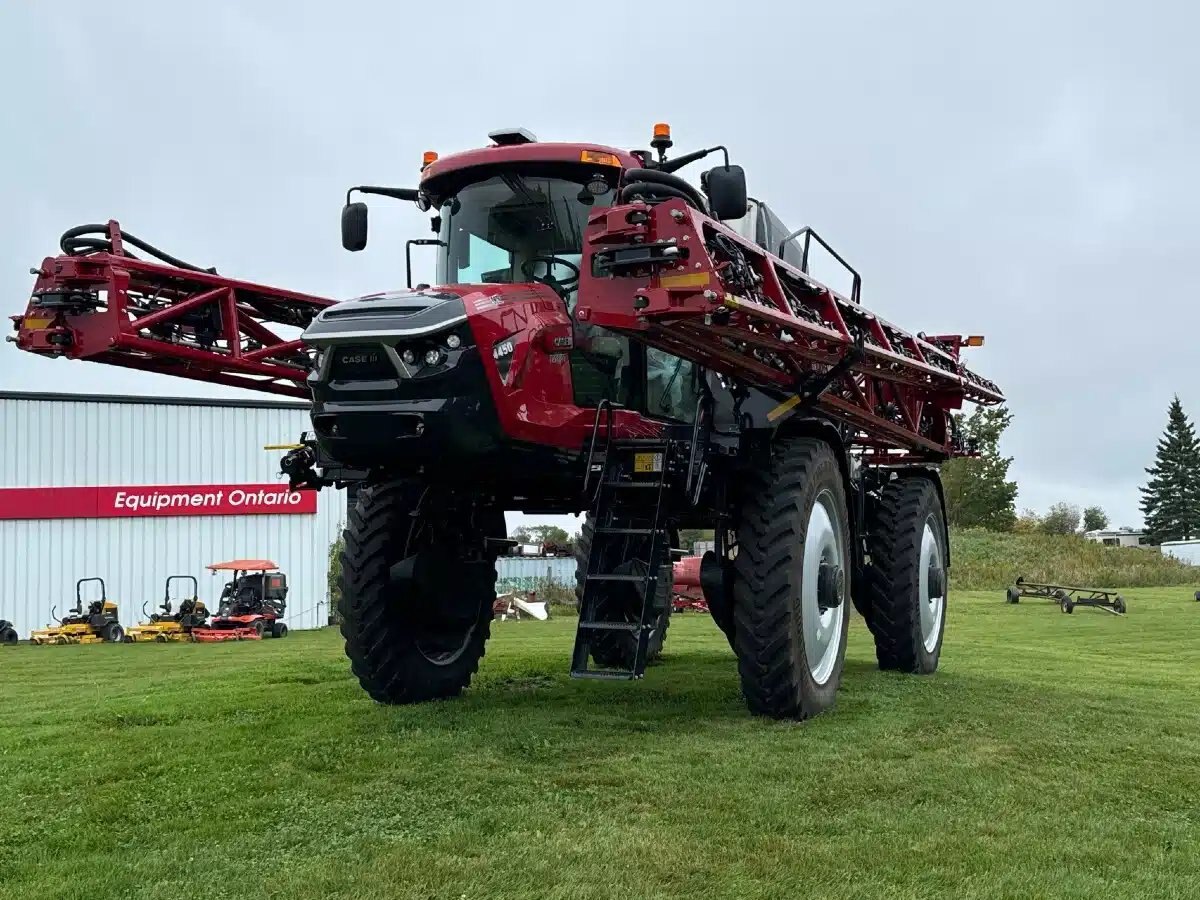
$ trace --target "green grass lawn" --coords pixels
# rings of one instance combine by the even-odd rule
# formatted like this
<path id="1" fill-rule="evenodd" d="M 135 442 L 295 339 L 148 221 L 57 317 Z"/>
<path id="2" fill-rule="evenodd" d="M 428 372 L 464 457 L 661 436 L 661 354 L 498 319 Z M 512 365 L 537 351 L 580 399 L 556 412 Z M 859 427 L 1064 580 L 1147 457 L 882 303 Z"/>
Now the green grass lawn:
<path id="1" fill-rule="evenodd" d="M 335 632 L 294 634 L 285 641 L 223 645 L 134 645 L 0 649 L 0 897 L 9 898 L 402 898 L 907 897 L 1197 897 L 1200 889 L 1200 608 L 1187 588 L 1129 591 L 1128 618 L 1081 608 L 1069 617 L 1047 602 L 1006 605 L 998 592 L 957 595 L 951 609 L 941 671 L 928 679 L 880 673 L 863 623 L 855 621 L 837 710 L 802 725 L 751 719 L 740 700 L 732 653 L 706 617 L 681 617 L 672 624 L 666 660 L 638 684 L 572 682 L 565 676 L 574 621 L 498 623 L 479 677 L 463 700 L 408 708 L 377 707 L 352 682 Z"/>

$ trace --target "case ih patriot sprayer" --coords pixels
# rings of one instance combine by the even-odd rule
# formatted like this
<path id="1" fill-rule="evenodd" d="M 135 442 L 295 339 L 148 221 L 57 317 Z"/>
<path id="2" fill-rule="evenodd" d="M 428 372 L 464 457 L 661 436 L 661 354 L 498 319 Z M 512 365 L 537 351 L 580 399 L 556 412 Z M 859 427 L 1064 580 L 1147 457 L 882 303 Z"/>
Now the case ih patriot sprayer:
<path id="1" fill-rule="evenodd" d="M 422 286 L 340 302 L 239 281 L 172 257 L 110 224 L 73 228 L 62 237 L 62 255 L 43 261 L 27 311 L 14 319 L 20 349 L 311 398 L 313 433 L 281 461 L 294 486 L 359 485 L 346 532 L 341 626 L 353 671 L 372 698 L 393 704 L 453 696 L 466 687 L 484 652 L 493 610 L 496 556 L 506 549 L 505 509 L 542 514 L 586 511 L 577 571 L 580 611 L 570 673 L 579 678 L 637 679 L 662 648 L 668 625 L 677 528 L 714 528 L 717 548 L 701 564 L 705 600 L 736 654 L 744 694 L 752 712 L 803 719 L 830 706 L 841 676 L 851 600 L 868 623 L 881 667 L 913 673 L 934 672 L 941 648 L 949 556 L 937 463 L 966 452 L 950 416 L 964 402 L 998 404 L 1001 391 L 962 365 L 959 351 L 975 339 L 908 333 L 860 306 L 861 278 L 847 265 L 854 288 L 844 297 L 809 276 L 809 248 L 824 242 L 811 228 L 789 233 L 767 206 L 747 197 L 744 174 L 721 146 L 668 159 L 669 129 L 656 126 L 652 153 L 587 144 L 541 143 L 520 129 L 494 132 L 491 145 L 439 159 L 427 153 L 418 188 L 353 187 L 342 214 L 343 244 L 356 251 L 367 243 L 367 208 L 353 192 L 410 201 L 431 212 L 435 236 L 407 243 L 437 246 L 437 287 Z M 716 151 L 724 158 L 693 185 L 675 173 Z"/>

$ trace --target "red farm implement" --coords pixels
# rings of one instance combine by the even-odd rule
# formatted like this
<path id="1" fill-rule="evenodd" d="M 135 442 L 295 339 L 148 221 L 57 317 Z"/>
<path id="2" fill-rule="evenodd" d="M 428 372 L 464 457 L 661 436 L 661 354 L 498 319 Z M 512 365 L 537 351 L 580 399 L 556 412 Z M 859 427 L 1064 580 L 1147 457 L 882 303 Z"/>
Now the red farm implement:
<path id="1" fill-rule="evenodd" d="M 938 462 L 971 451 L 952 418 L 964 403 L 1000 404 L 1000 389 L 964 366 L 960 351 L 983 341 L 951 330 L 909 332 L 865 309 L 857 270 L 848 297 L 828 288 L 808 271 L 811 247 L 833 250 L 809 227 L 792 232 L 765 203 L 748 197 L 745 174 L 720 146 L 669 158 L 670 129 L 656 125 L 652 152 L 585 143 L 542 143 L 522 129 L 493 132 L 486 147 L 424 161 L 418 188 L 352 187 L 342 214 L 343 246 L 360 251 L 367 243 L 367 206 L 352 193 L 410 201 L 430 213 L 435 236 L 408 242 L 436 247 L 437 287 L 426 285 L 339 302 L 242 282 L 193 267 L 123 232 L 114 224 L 68 231 L 60 255 L 42 263 L 25 315 L 15 317 L 17 347 L 39 355 L 89 360 L 311 398 L 312 431 L 281 460 L 294 488 L 354 484 L 358 497 L 347 523 L 341 610 L 347 651 L 363 689 L 382 702 L 411 702 L 455 695 L 466 687 L 482 656 L 495 607 L 495 558 L 509 548 L 503 512 L 588 513 L 577 549 L 579 618 L 570 674 L 578 678 L 637 679 L 661 650 L 673 606 L 672 550 L 682 529 L 712 529 L 715 547 L 696 563 L 686 602 L 707 609 L 741 657 L 742 688 L 752 712 L 801 719 L 831 706 L 842 670 L 851 601 L 871 629 L 882 668 L 927 673 L 937 668 L 943 634 L 949 554 Z M 716 151 L 724 157 L 694 185 L 675 173 Z"/>
<path id="2" fill-rule="evenodd" d="M 708 604 L 705 599 L 701 579 L 701 556 L 690 556 L 674 561 L 673 568 L 672 604 L 674 614 L 688 611 L 709 612 Z"/>

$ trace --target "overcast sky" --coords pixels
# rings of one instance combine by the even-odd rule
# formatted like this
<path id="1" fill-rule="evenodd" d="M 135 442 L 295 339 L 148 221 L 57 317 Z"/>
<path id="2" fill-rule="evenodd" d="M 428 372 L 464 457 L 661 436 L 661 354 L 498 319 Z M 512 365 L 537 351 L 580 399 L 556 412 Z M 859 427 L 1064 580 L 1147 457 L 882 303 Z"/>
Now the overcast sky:
<path id="1" fill-rule="evenodd" d="M 1020 488 L 1018 506 L 1041 509 L 1058 500 L 1105 506 L 1116 524 L 1139 524 L 1138 493 L 1174 392 L 1200 418 L 1200 181 L 1200 61 L 1195 45 L 1200 13 L 1188 2 L 804 3 L 567 4 L 450 0 L 441 3 L 21 2 L 0 3 L 0 248 L 0 303 L 4 317 L 22 312 L 32 281 L 27 269 L 54 251 L 65 227 L 111 218 L 169 251 L 232 275 L 339 298 L 403 285 L 403 238 L 427 234 L 418 212 L 382 201 L 372 205 L 372 245 L 361 255 L 342 252 L 336 232 L 344 190 L 350 183 L 415 184 L 422 150 L 449 152 L 481 145 L 492 128 L 520 124 L 546 139 L 595 141 L 629 148 L 646 146 L 653 122 L 670 121 L 679 152 L 723 142 L 747 171 L 751 192 L 769 202 L 791 228 L 812 224 L 863 272 L 865 305 L 912 330 L 987 334 L 971 363 L 1005 389 L 1016 419 L 1005 441 Z M 82 363 L 43 361 L 0 344 L 0 389 L 230 395 L 206 385 Z"/>

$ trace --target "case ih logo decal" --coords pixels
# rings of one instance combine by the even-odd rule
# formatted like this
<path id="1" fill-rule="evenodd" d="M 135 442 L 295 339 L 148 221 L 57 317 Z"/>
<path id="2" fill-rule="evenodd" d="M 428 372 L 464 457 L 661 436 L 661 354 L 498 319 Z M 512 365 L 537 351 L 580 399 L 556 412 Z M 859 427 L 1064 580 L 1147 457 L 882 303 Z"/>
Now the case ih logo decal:
<path id="1" fill-rule="evenodd" d="M 381 355 L 377 352 L 359 352 L 357 353 L 342 353 L 339 358 L 342 363 L 347 365 L 374 364 L 378 363 Z"/>
<path id="2" fill-rule="evenodd" d="M 285 484 L 234 484 L 230 485 L 198 485 L 0 488 L 0 519 L 40 519 L 251 515 L 274 514 L 315 514 L 317 510 L 316 491 L 290 491 Z"/>

